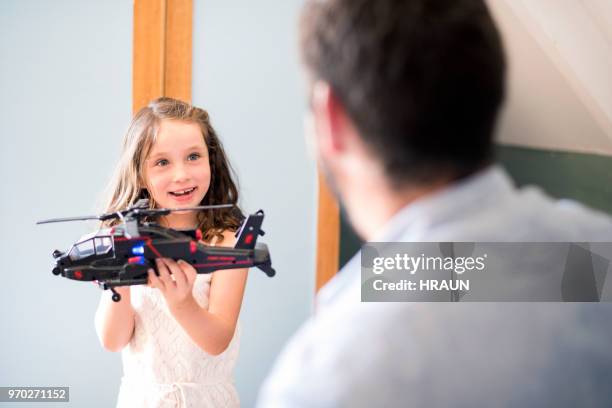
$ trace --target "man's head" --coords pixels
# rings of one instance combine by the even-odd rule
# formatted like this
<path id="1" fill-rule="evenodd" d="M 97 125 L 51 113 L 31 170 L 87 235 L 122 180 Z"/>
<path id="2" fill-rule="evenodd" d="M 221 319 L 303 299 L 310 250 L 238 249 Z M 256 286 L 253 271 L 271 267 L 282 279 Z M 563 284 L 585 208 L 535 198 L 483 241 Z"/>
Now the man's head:
<path id="1" fill-rule="evenodd" d="M 497 113 L 503 99 L 505 64 L 500 38 L 483 0 L 311 0 L 306 2 L 301 18 L 300 30 L 302 58 L 313 85 L 325 85 L 313 90 L 312 109 L 320 129 L 321 115 L 338 114 L 346 116 L 346 122 L 353 128 L 366 149 L 379 161 L 388 182 L 396 189 L 406 185 L 427 185 L 435 181 L 457 179 L 477 171 L 491 161 L 493 130 Z M 324 118 L 326 129 L 338 130 L 333 118 Z M 322 97 L 316 95 L 322 88 L 330 92 Z M 320 157 L 326 162 L 330 157 Z"/>
<path id="2" fill-rule="evenodd" d="M 300 33 L 302 59 L 312 87 L 311 102 L 316 138 L 317 152 L 321 166 L 350 212 L 349 184 L 363 183 L 368 176 L 380 175 L 391 192 L 417 187 L 422 189 L 450 182 L 475 172 L 492 161 L 492 137 L 497 114 L 504 96 L 505 61 L 500 37 L 483 0 L 307 0 L 301 16 Z"/>

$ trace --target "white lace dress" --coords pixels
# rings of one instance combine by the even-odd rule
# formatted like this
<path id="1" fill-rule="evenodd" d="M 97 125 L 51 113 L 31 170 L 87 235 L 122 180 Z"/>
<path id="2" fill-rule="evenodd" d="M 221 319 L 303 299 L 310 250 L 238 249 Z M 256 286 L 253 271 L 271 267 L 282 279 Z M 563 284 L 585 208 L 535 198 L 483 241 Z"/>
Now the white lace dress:
<path id="1" fill-rule="evenodd" d="M 218 356 L 210 355 L 198 347 L 189 337 L 169 313 L 164 299 L 159 290 L 140 285 L 131 287 L 131 301 L 135 311 L 135 329 L 133 337 L 122 353 L 123 367 L 124 372 L 118 398 L 117 408 L 160 407 L 239 407 L 239 398 L 233 382 L 233 372 L 239 349 L 239 327 L 227 349 Z M 208 307 L 211 274 L 198 274 L 193 289 L 194 298 L 203 307 Z"/>

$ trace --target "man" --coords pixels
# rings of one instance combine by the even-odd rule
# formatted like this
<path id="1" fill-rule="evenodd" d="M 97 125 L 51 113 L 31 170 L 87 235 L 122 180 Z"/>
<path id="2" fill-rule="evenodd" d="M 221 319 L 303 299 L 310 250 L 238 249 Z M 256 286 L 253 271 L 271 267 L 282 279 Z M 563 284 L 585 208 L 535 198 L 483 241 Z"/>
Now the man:
<path id="1" fill-rule="evenodd" d="M 493 164 L 493 131 L 504 94 L 505 63 L 500 37 L 482 0 L 307 0 L 300 21 L 301 49 L 311 88 L 312 141 L 322 170 L 339 198 L 356 232 L 366 241 L 392 242 L 491 241 L 545 242 L 612 241 L 612 219 L 574 203 L 557 203 L 537 190 L 516 190 L 504 171 Z M 316 316 L 309 320 L 286 346 L 260 393 L 259 407 L 349 407 L 610 406 L 612 375 L 612 309 L 605 304 L 529 303 L 361 303 L 360 254 L 356 255 L 318 295 Z"/>

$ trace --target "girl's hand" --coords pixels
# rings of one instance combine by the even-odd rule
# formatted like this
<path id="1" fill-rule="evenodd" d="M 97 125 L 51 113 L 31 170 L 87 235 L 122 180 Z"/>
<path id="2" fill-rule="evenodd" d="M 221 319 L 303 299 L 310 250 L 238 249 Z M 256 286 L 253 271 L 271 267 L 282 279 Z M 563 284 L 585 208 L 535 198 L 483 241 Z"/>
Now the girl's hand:
<path id="1" fill-rule="evenodd" d="M 156 258 L 156 265 L 159 272 L 159 278 L 151 268 L 148 272 L 149 286 L 159 289 L 162 293 L 170 310 L 172 313 L 186 306 L 192 306 L 196 303 L 193 297 L 192 292 L 197 273 L 194 267 L 190 264 L 182 260 L 177 261 L 167 258 Z"/>

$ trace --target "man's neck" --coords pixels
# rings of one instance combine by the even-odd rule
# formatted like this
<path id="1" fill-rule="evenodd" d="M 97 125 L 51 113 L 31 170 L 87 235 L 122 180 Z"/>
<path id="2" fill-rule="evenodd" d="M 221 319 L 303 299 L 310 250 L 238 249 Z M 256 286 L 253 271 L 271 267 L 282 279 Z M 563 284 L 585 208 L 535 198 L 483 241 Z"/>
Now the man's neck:
<path id="1" fill-rule="evenodd" d="M 366 241 L 374 239 L 389 222 L 401 209 L 414 202 L 441 190 L 449 185 L 449 181 L 442 181 L 425 186 L 406 186 L 399 189 L 394 189 L 384 180 L 370 180 L 369 184 L 361 181 L 355 184 L 356 188 L 350 193 L 351 197 L 344 201 L 352 224 L 360 237 Z"/>

